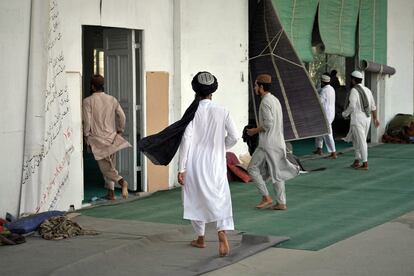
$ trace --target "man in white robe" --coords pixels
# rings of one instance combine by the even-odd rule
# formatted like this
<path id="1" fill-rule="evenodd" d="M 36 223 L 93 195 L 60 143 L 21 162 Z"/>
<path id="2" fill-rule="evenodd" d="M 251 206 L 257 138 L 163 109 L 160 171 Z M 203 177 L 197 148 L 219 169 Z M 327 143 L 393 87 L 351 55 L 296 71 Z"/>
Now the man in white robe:
<path id="1" fill-rule="evenodd" d="M 187 126 L 182 139 L 179 151 L 179 164 L 178 181 L 183 187 L 183 195 L 184 219 L 190 219 L 198 238 L 190 243 L 193 247 L 203 248 L 206 246 L 204 240 L 206 223 L 216 222 L 219 241 L 219 256 L 227 256 L 230 250 L 225 231 L 234 229 L 231 198 L 229 184 L 227 179 L 226 150 L 235 145 L 239 137 L 238 132 L 227 110 L 211 102 L 212 94 L 217 88 L 217 80 L 213 75 L 207 72 L 200 72 L 193 78 L 192 86 L 200 100 L 198 107 L 193 120 Z"/>
<path id="2" fill-rule="evenodd" d="M 114 187 L 117 182 L 122 188 L 122 195 L 125 200 L 128 196 L 128 183 L 123 177 L 119 175 L 115 167 L 115 160 L 116 152 L 120 150 L 132 146 L 120 135 L 124 132 L 126 117 L 117 99 L 110 95 L 104 93 L 104 78 L 99 75 L 95 75 L 91 81 L 92 95 L 83 100 L 83 133 L 86 144 L 90 147 L 93 154 L 103 175 L 108 193 L 107 198 L 111 200 L 115 200 Z"/>
<path id="3" fill-rule="evenodd" d="M 322 107 L 324 110 L 327 120 L 329 124 L 329 134 L 315 138 L 315 146 L 316 150 L 313 152 L 317 154 L 322 154 L 323 145 L 324 141 L 330 154 L 327 158 L 333 159 L 337 159 L 335 143 L 333 136 L 332 123 L 335 117 L 335 92 L 334 88 L 330 84 L 330 76 L 324 74 L 321 77 L 321 88 L 319 92 L 319 96 Z"/>
<path id="4" fill-rule="evenodd" d="M 355 70 L 351 75 L 351 83 L 353 88 L 351 89 L 348 100 L 345 106 L 346 108 L 341 115 L 345 118 L 350 117 L 350 129 L 348 134 L 344 139 L 345 141 L 350 142 L 352 141 L 355 153 L 355 159 L 351 167 L 361 170 L 368 170 L 368 155 L 367 138 L 371 121 L 371 114 L 372 116 L 374 125 L 377 129 L 380 123 L 377 117 L 377 110 L 373 96 L 370 89 L 362 85 L 362 80 L 363 76 L 361 72 Z"/>
<path id="5" fill-rule="evenodd" d="M 271 83 L 271 75 L 263 74 L 257 77 L 255 83 L 255 93 L 262 98 L 259 109 L 259 124 L 257 128 L 248 129 L 247 134 L 251 136 L 259 133 L 259 143 L 253 155 L 248 167 L 248 171 L 255 183 L 262 197 L 261 201 L 255 208 L 262 209 L 271 206 L 273 202 L 272 198 L 269 194 L 265 181 L 270 176 L 276 196 L 276 204 L 271 208 L 274 210 L 287 210 L 285 186 L 285 181 L 296 177 L 299 173 L 299 167 L 291 163 L 286 156 L 286 146 L 283 131 L 283 117 L 282 108 L 278 99 L 273 95 L 269 91 Z"/>

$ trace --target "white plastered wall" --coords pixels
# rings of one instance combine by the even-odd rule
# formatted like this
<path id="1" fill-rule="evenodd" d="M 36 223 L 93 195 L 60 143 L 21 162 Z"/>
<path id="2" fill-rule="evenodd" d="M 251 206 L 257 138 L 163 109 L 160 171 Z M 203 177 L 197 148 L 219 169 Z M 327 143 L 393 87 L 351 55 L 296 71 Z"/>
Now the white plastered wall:
<path id="1" fill-rule="evenodd" d="M 397 73 L 386 80 L 386 88 L 384 97 L 385 99 L 383 107 L 385 110 L 385 121 L 383 124 L 387 123 L 398 113 L 413 114 L 414 110 L 414 20 L 414 1 L 410 0 L 393 0 L 388 2 L 388 6 L 387 59 L 387 64 L 395 68 Z"/>
<path id="2" fill-rule="evenodd" d="M 175 0 L 174 5 L 174 50 L 175 74 L 174 85 L 176 90 L 181 92 L 181 97 L 176 97 L 176 101 L 181 101 L 178 116 L 182 115 L 195 97 L 191 87 L 191 80 L 198 71 L 209 71 L 218 78 L 218 89 L 213 95 L 213 101 L 227 108 L 241 134 L 243 127 L 247 124 L 248 118 L 248 0 L 230 0 L 226 1 L 218 0 Z M 247 148 L 240 138 L 237 145 L 231 149 L 236 155 L 247 152 Z M 173 171 L 170 176 L 175 177 Z"/>
<path id="3" fill-rule="evenodd" d="M 83 185 L 81 111 L 82 49 L 82 25 L 92 25 L 125 28 L 143 30 L 143 62 L 142 74 L 143 86 L 145 95 L 145 71 L 166 71 L 170 73 L 170 94 L 173 93 L 172 83 L 173 63 L 173 26 L 172 22 L 173 12 L 172 1 L 158 0 L 147 1 L 143 0 L 102 0 L 102 13 L 100 13 L 100 0 L 58 0 L 64 45 L 64 51 L 67 78 L 72 110 L 73 135 L 75 150 L 71 158 L 70 180 L 58 204 L 57 209 L 67 210 L 70 204 L 74 204 L 76 208 L 80 208 L 83 197 Z M 23 153 L 24 121 L 24 113 L 26 102 L 26 80 L 28 64 L 28 56 L 30 21 L 30 0 L 6 0 L 0 2 L 0 59 L 2 63 L 0 71 L 0 82 L 2 101 L 0 101 L 0 122 L 1 126 L 0 139 L 0 217 L 4 217 L 6 212 L 16 215 L 18 210 Z"/>
<path id="4" fill-rule="evenodd" d="M 30 23 L 30 0 L 1 0 L 0 5 L 0 94 L 1 96 L 0 107 L 0 217 L 4 219 L 6 212 L 16 214 L 19 205 L 20 181 L 22 172 L 23 156 L 24 131 L 27 81 L 28 56 Z"/>

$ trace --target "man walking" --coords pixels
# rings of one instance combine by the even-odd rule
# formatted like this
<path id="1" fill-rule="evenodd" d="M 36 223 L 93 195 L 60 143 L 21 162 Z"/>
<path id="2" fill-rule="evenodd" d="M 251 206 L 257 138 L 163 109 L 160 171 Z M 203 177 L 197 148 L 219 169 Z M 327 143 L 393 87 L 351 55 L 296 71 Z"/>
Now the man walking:
<path id="1" fill-rule="evenodd" d="M 259 143 L 253 155 L 248 168 L 248 171 L 262 196 L 262 201 L 255 207 L 259 209 L 264 209 L 271 205 L 273 201 L 268 192 L 265 181 L 269 175 L 272 181 L 274 190 L 276 195 L 276 204 L 271 208 L 274 210 L 287 210 L 285 187 L 285 181 L 293 178 L 299 174 L 299 167 L 294 165 L 287 160 L 286 155 L 286 146 L 283 131 L 283 118 L 282 109 L 279 100 L 269 92 L 271 84 L 271 76 L 267 74 L 261 74 L 256 78 L 254 90 L 256 94 L 262 98 L 259 109 L 259 124 L 257 128 L 252 128 L 247 130 L 248 135 L 252 136 L 259 133 Z"/>
<path id="2" fill-rule="evenodd" d="M 179 151 L 179 164 L 178 181 L 183 187 L 183 195 L 184 219 L 190 220 L 198 238 L 192 241 L 191 245 L 198 248 L 202 248 L 206 246 L 204 239 L 205 233 L 205 223 L 216 222 L 219 242 L 219 256 L 227 256 L 230 250 L 225 231 L 234 229 L 231 199 L 229 185 L 227 178 L 226 157 L 226 150 L 236 144 L 238 138 L 238 133 L 228 111 L 212 102 L 212 93 L 216 91 L 218 86 L 216 77 L 208 72 L 200 72 L 192 79 L 192 87 L 199 101 L 193 120 L 188 124 L 183 135 Z"/>
<path id="3" fill-rule="evenodd" d="M 327 120 L 329 124 L 329 134 L 315 138 L 315 145 L 316 149 L 314 153 L 322 155 L 323 143 L 324 141 L 330 154 L 327 158 L 335 159 L 337 158 L 335 144 L 333 136 L 332 123 L 335 117 L 335 92 L 334 88 L 330 84 L 330 80 L 331 80 L 330 76 L 323 74 L 321 77 L 321 88 L 319 94 L 320 101 L 325 113 Z"/>
<path id="4" fill-rule="evenodd" d="M 124 132 L 126 117 L 117 99 L 110 95 L 104 93 L 104 78 L 99 75 L 92 76 L 91 85 L 92 95 L 83 100 L 83 130 L 86 143 L 91 149 L 105 180 L 105 185 L 108 191 L 107 199 L 115 200 L 114 188 L 116 181 L 122 188 L 122 195 L 125 200 L 128 196 L 128 183 L 123 177 L 119 175 L 115 167 L 116 162 L 115 157 L 117 151 L 132 146 L 120 135 Z"/>
<path id="5" fill-rule="evenodd" d="M 342 114 L 343 118 L 348 118 L 350 115 L 350 129 L 348 135 L 343 139 L 348 142 L 352 141 L 355 153 L 355 159 L 351 167 L 360 170 L 368 170 L 368 155 L 367 138 L 371 121 L 371 116 L 372 114 L 374 125 L 377 129 L 380 123 L 377 117 L 377 111 L 374 99 L 370 89 L 362 85 L 363 74 L 358 71 L 353 71 L 351 75 L 351 82 L 352 88 L 349 94 L 349 98 L 346 100 L 345 109 Z"/>

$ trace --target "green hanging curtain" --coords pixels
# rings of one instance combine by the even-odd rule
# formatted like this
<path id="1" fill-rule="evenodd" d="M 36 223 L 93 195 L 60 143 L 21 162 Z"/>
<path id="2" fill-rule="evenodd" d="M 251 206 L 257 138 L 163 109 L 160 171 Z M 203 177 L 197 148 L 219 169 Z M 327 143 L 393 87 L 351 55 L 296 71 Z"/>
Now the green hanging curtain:
<path id="1" fill-rule="evenodd" d="M 355 55 L 355 42 L 359 5 L 359 0 L 319 0 L 319 29 L 322 40 L 325 46 L 325 52 L 328 54 L 332 54 L 341 55 L 347 57 L 351 57 Z"/>
<path id="2" fill-rule="evenodd" d="M 387 0 L 361 0 L 361 3 L 359 17 L 359 59 L 370 61 L 381 64 L 387 64 Z"/>
<path id="3" fill-rule="evenodd" d="M 309 62 L 313 60 L 311 45 L 313 25 L 319 0 L 272 0 L 273 6 L 281 22 L 283 27 L 289 38 L 300 59 L 305 62 Z"/>

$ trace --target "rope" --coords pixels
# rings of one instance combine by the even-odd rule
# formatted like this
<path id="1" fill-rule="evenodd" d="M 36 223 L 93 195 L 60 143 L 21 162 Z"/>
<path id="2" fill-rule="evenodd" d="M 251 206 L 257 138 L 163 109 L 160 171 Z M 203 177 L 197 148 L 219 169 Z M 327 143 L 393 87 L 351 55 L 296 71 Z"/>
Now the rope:
<path id="1" fill-rule="evenodd" d="M 269 53 L 266 54 L 263 53 L 269 48 L 269 50 L 270 54 L 271 52 L 274 52 L 270 50 L 270 45 L 273 41 L 274 40 L 277 38 L 277 40 L 275 46 L 276 48 L 278 41 L 279 43 L 279 39 L 282 33 L 282 30 L 280 30 L 272 39 L 268 44 L 260 53 L 260 54 L 254 57 L 248 59 L 250 60 L 260 57 L 264 56 L 269 55 Z M 272 49 L 274 50 L 274 48 Z"/>
<path id="2" fill-rule="evenodd" d="M 342 36 L 341 27 L 342 29 L 342 19 L 343 9 L 344 1 L 342 0 L 341 3 L 340 19 L 339 20 L 338 31 L 340 47 L 340 52 L 343 54 Z"/>
<path id="3" fill-rule="evenodd" d="M 280 59 L 285 61 L 293 65 L 295 65 L 301 68 L 303 68 L 304 67 L 300 64 L 275 54 L 275 50 L 278 45 L 279 42 L 283 33 L 283 30 L 280 30 L 272 39 L 268 44 L 261 52 L 260 54 L 253 57 L 249 58 L 249 61 L 262 57 L 269 56 L 273 56 Z M 270 52 L 265 54 L 265 50 L 269 48 L 270 49 L 271 44 L 277 37 L 275 44 Z"/>
<path id="4" fill-rule="evenodd" d="M 290 32 L 291 36 L 292 46 L 294 46 L 295 42 L 294 44 L 294 40 L 293 25 L 295 17 L 296 4 L 296 0 L 294 0 L 293 3 L 292 14 L 292 18 L 290 26 Z"/>
<path id="5" fill-rule="evenodd" d="M 375 25 L 376 17 L 376 0 L 374 0 L 373 3 L 373 14 L 372 18 L 373 22 L 372 26 L 373 26 L 372 43 L 372 47 L 373 53 L 372 51 L 373 57 L 373 61 L 376 61 L 375 57 L 376 55 L 375 51 L 376 47 L 376 23 Z"/>

